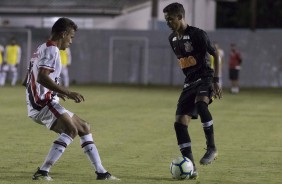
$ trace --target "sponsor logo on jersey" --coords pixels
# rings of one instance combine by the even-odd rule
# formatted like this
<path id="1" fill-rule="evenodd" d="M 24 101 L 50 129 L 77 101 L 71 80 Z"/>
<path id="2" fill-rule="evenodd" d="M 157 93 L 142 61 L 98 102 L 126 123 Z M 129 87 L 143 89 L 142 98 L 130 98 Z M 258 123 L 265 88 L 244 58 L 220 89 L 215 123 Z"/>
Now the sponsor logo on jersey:
<path id="1" fill-rule="evenodd" d="M 172 41 L 176 41 L 178 39 L 175 37 L 173 37 Z"/>
<path id="2" fill-rule="evenodd" d="M 179 59 L 179 64 L 181 68 L 182 69 L 191 67 L 196 65 L 197 63 L 196 59 L 192 56 L 188 56 L 190 57 L 184 57 Z"/>
<path id="3" fill-rule="evenodd" d="M 188 41 L 187 40 L 184 44 L 185 48 L 185 51 L 188 52 L 192 52 L 193 51 L 193 47 L 191 43 Z"/>

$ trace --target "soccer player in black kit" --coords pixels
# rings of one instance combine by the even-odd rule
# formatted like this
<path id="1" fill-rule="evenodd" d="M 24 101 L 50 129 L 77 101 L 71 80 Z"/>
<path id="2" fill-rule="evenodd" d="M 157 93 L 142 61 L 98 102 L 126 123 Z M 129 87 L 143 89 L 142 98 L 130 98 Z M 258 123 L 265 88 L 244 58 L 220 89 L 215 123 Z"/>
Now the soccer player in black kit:
<path id="1" fill-rule="evenodd" d="M 165 7 L 163 11 L 167 24 L 173 32 L 170 34 L 169 39 L 170 44 L 174 52 L 178 59 L 179 64 L 183 72 L 186 77 L 183 89 L 178 101 L 176 113 L 176 119 L 174 125 L 179 148 L 183 156 L 187 157 L 193 162 L 194 168 L 194 172 L 191 179 L 198 179 L 198 172 L 193 157 L 191 147 L 191 140 L 188 131 L 188 125 L 191 119 L 197 119 L 198 115 L 200 116 L 206 140 L 207 148 L 206 152 L 200 161 L 200 164 L 205 165 L 209 164 L 216 159 L 218 153 L 215 144 L 214 137 L 213 122 L 211 114 L 209 111 L 208 106 L 212 101 L 212 97 L 218 98 L 222 98 L 222 91 L 219 85 L 219 68 L 218 55 L 215 49 L 211 44 L 207 35 L 204 31 L 198 28 L 190 26 L 185 22 L 185 11 L 182 4 L 176 3 L 172 3 Z M 215 70 L 211 69 L 208 63 L 208 54 L 212 55 L 215 59 Z"/>

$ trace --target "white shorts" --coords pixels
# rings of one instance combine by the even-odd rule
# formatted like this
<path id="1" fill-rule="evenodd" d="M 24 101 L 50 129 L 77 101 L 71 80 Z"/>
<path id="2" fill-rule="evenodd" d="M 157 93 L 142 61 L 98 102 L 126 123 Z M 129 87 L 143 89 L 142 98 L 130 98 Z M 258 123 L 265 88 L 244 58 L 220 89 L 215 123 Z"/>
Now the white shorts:
<path id="1" fill-rule="evenodd" d="M 2 68 L 4 72 L 8 72 L 9 71 L 13 72 L 17 72 L 17 67 L 14 65 L 5 64 L 5 66 L 4 64 Z"/>
<path id="2" fill-rule="evenodd" d="M 39 111 L 32 109 L 38 112 L 34 113 L 33 111 L 32 115 L 28 116 L 31 118 L 37 123 L 44 125 L 49 129 L 51 128 L 53 124 L 62 114 L 66 113 L 72 118 L 74 114 L 74 113 L 71 112 L 67 110 L 57 102 L 55 101 L 51 101 L 53 102 L 48 103 L 44 108 Z"/>

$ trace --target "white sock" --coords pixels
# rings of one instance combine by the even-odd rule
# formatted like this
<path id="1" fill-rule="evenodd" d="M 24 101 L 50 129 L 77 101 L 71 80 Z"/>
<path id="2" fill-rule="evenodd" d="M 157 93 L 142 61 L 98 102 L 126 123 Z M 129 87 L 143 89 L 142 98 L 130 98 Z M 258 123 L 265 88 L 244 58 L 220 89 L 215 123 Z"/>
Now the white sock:
<path id="1" fill-rule="evenodd" d="M 52 165 L 56 164 L 55 163 L 61 156 L 65 150 L 65 149 L 73 140 L 71 137 L 66 134 L 62 133 L 58 138 L 59 139 L 55 140 L 45 160 L 43 164 L 40 168 L 40 170 L 46 171 L 50 172 L 49 171 Z"/>
<path id="2" fill-rule="evenodd" d="M 93 139 L 92 134 L 90 134 L 80 137 L 80 142 L 85 154 L 86 154 L 88 158 L 91 162 L 98 173 L 103 173 L 107 172 L 103 166 L 102 165 L 100 157 L 97 149 L 93 141 Z"/>

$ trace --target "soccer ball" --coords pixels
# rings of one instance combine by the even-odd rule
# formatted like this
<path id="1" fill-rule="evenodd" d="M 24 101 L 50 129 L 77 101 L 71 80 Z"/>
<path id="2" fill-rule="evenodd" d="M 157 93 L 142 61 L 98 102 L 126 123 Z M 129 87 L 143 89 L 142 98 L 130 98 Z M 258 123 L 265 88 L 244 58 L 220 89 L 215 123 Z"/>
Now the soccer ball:
<path id="1" fill-rule="evenodd" d="M 186 157 L 182 156 L 183 157 L 179 157 L 173 160 L 170 165 L 170 171 L 172 175 L 173 178 L 176 179 L 180 180 L 189 179 L 190 177 L 193 173 L 194 169 L 192 161 Z"/>

